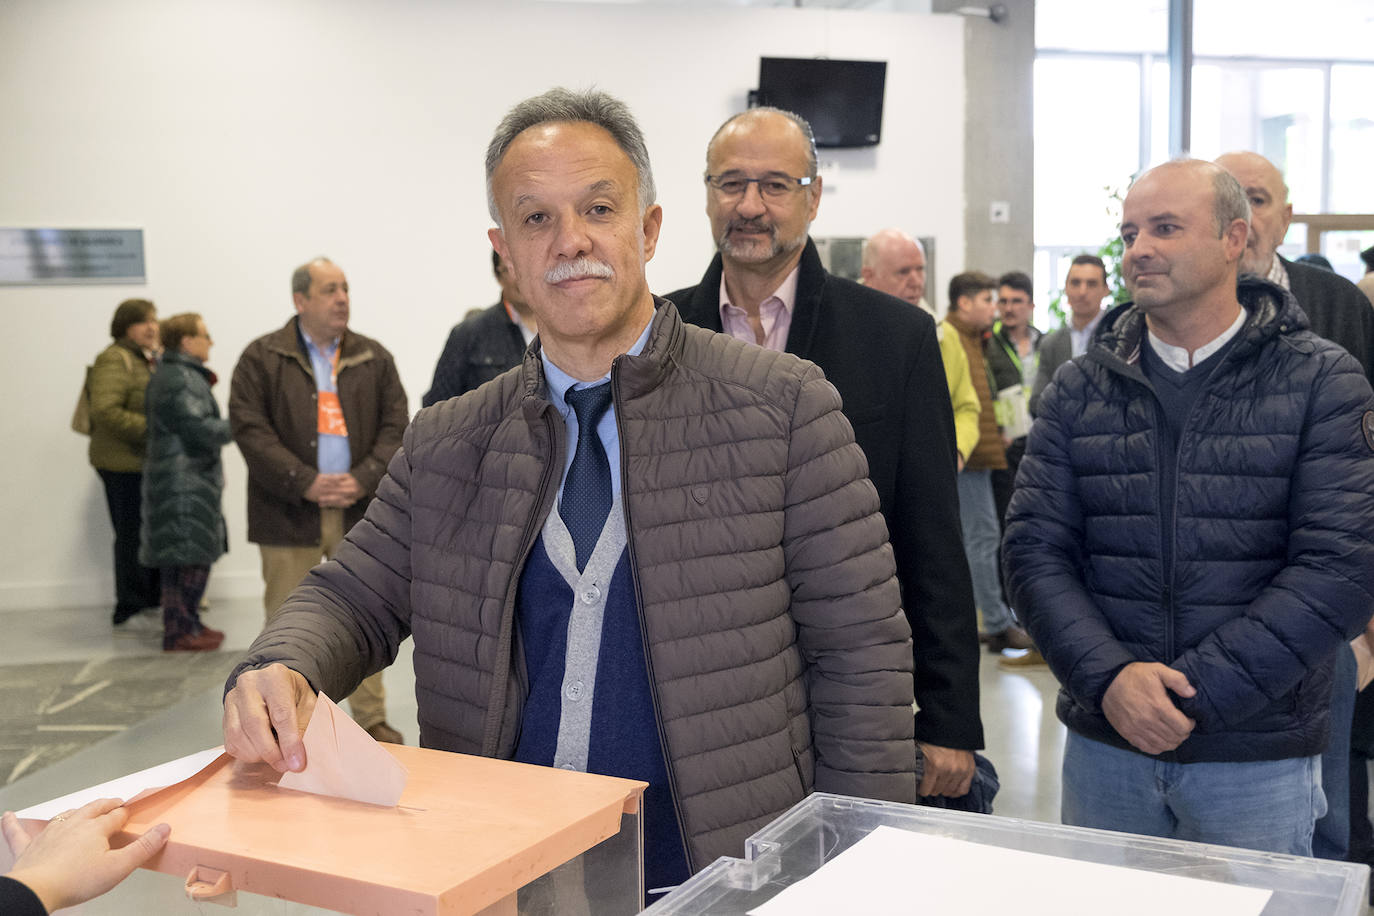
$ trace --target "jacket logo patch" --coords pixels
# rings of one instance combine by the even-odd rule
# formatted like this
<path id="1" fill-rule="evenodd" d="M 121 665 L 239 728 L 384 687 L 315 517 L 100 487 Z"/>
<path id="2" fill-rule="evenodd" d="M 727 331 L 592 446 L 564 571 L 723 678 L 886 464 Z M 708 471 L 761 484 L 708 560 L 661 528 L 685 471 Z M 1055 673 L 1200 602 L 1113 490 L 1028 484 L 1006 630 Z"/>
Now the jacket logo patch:
<path id="1" fill-rule="evenodd" d="M 1362 421 L 1362 429 L 1366 443 L 1374 452 L 1374 411 L 1366 411 L 1363 416 Z"/>
<path id="2" fill-rule="evenodd" d="M 699 504 L 704 505 L 707 501 L 710 491 L 709 486 L 696 486 L 691 489 L 691 494 L 694 500 Z M 1366 417 L 1366 436 L 1370 436 L 1371 418 L 1374 414 Z"/>

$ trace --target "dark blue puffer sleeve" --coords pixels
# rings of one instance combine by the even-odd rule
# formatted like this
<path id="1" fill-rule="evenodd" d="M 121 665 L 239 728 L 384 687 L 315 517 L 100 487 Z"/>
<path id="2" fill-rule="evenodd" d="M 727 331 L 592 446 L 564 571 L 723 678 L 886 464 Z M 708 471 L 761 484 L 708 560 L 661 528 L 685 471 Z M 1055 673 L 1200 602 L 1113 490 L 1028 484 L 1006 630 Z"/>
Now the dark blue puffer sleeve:
<path id="1" fill-rule="evenodd" d="M 1118 640 L 1104 615 L 1085 587 L 1082 555 L 1085 535 L 1077 482 L 1070 460 L 1068 421 L 1083 399 L 1086 379 L 1080 366 L 1066 362 L 1043 393 L 1009 508 L 1003 550 L 1005 579 L 1011 600 L 1059 682 L 1081 706 L 1097 712 L 1107 687 L 1125 665 L 1138 660 Z"/>
<path id="2" fill-rule="evenodd" d="M 1289 483 L 1287 562 L 1241 616 L 1227 622 L 1193 648 L 1181 654 L 1173 665 L 1199 689 L 1195 698 L 1178 700 L 1179 707 L 1205 730 L 1217 731 L 1241 723 L 1291 690 L 1311 670 L 1326 662 L 1339 645 L 1362 631 L 1374 608 L 1374 448 L 1365 429 L 1374 427 L 1374 394 L 1355 359 L 1332 348 L 1313 358 L 1325 358 L 1331 364 L 1316 374 L 1302 429 L 1297 462 Z"/>

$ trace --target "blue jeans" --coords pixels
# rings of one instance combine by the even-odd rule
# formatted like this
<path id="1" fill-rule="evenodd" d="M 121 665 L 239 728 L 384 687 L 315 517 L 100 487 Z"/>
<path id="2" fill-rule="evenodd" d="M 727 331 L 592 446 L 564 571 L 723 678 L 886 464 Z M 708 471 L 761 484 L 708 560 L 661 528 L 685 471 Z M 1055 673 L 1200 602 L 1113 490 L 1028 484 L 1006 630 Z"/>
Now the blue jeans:
<path id="1" fill-rule="evenodd" d="M 1321 785 L 1321 759 L 1317 756 L 1268 761 L 1173 764 L 1092 740 L 1069 731 L 1064 752 L 1061 820 L 1065 824 L 1311 857 L 1314 824 L 1327 808 Z"/>
<path id="2" fill-rule="evenodd" d="M 1333 686 L 1330 704 L 1330 736 L 1327 748 L 1321 756 L 1322 768 L 1322 787 L 1328 801 L 1328 813 L 1317 822 L 1313 842 L 1313 854 L 1318 857 L 1338 861 L 1346 860 L 1349 845 L 1350 829 L 1350 751 L 1352 722 L 1356 696 L 1357 667 L 1352 649 L 1346 643 L 1338 651 L 1333 668 Z"/>
<path id="3" fill-rule="evenodd" d="M 997 565 L 1000 530 L 992 491 L 991 470 L 964 470 L 957 475 L 961 526 L 964 545 L 971 576 L 976 606 L 982 612 L 984 631 L 991 634 L 1000 633 L 1015 623 L 1013 615 L 1002 599 Z"/>

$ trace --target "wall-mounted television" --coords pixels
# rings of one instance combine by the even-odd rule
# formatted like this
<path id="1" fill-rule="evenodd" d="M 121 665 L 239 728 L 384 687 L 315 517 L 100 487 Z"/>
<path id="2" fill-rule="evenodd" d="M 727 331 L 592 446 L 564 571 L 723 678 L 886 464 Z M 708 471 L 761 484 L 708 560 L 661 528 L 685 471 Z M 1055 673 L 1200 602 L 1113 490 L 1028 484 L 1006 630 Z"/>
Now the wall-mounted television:
<path id="1" fill-rule="evenodd" d="M 811 124 L 818 147 L 837 148 L 874 146 L 880 142 L 886 68 L 886 61 L 873 61 L 761 57 L 759 83 L 756 95 L 758 103 L 794 112 L 804 117 Z"/>

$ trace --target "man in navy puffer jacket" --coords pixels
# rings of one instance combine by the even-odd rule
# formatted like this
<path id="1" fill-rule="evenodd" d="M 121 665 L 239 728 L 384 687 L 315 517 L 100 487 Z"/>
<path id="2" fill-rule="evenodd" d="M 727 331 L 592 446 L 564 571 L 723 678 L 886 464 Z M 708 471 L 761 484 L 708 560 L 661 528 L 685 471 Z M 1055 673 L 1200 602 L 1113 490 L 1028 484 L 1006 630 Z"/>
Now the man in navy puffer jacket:
<path id="1" fill-rule="evenodd" d="M 1123 272 L 1136 300 L 1108 313 L 1089 352 L 1062 367 L 1044 394 L 1010 509 L 1003 555 L 1013 601 L 1062 686 L 1057 711 L 1070 730 L 1065 752 L 1062 814 L 1064 823 L 1308 855 L 1314 822 L 1325 810 L 1318 757 L 1327 740 L 1331 668 L 1337 648 L 1362 629 L 1374 606 L 1374 397 L 1358 363 L 1340 347 L 1314 336 L 1292 295 L 1265 280 L 1236 278 L 1248 228 L 1248 204 L 1239 183 L 1211 163 L 1183 161 L 1162 165 L 1137 180 L 1123 204 Z"/>

